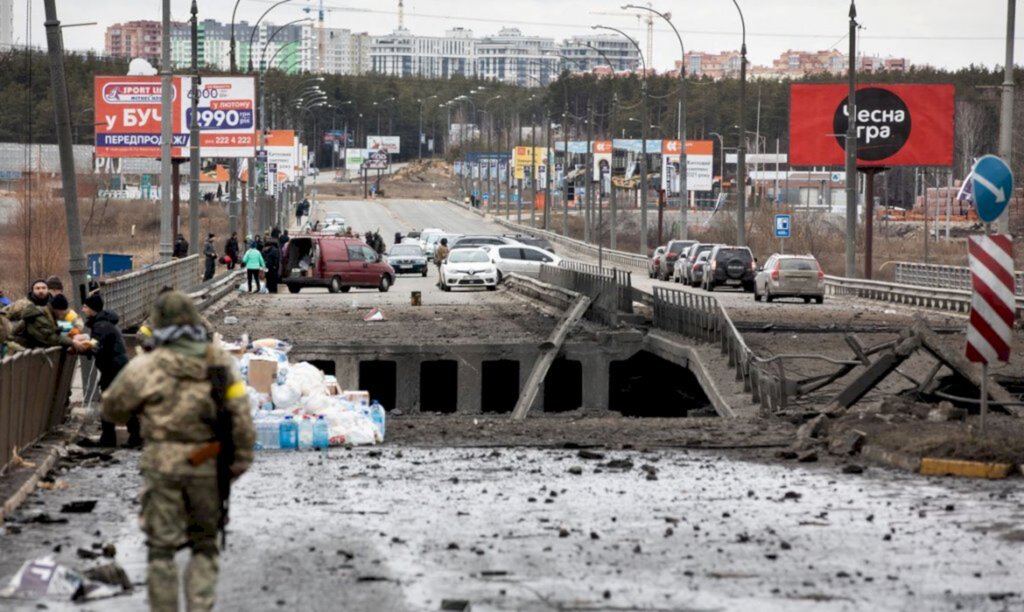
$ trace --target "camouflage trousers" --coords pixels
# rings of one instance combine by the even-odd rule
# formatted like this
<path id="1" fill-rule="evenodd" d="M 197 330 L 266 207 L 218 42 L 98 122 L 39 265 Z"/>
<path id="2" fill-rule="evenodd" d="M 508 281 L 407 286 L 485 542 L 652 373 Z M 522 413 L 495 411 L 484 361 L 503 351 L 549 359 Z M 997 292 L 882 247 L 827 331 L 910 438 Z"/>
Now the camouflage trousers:
<path id="1" fill-rule="evenodd" d="M 191 548 L 191 556 L 186 570 L 185 589 L 188 610 L 192 612 L 212 610 L 214 606 L 219 567 L 219 554 L 217 541 L 220 506 L 216 478 L 175 476 L 143 470 L 144 485 L 140 521 L 147 537 L 148 555 L 148 593 L 151 610 L 158 612 L 178 612 L 179 576 L 174 557 L 177 550 L 184 547 Z"/>

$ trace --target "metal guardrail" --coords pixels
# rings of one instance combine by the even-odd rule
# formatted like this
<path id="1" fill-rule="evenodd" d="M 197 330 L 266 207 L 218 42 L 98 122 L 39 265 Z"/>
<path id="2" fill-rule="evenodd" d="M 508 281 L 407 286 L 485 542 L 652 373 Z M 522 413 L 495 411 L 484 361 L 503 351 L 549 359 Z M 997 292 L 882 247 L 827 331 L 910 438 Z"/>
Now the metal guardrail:
<path id="1" fill-rule="evenodd" d="M 736 381 L 743 383 L 744 390 L 751 393 L 753 402 L 760 404 L 762 414 L 769 415 L 786 408 L 788 391 L 782 361 L 772 362 L 759 358 L 747 345 L 725 309 L 717 299 L 711 296 L 654 286 L 652 300 L 653 326 L 658 329 L 679 334 L 702 342 L 719 344 L 722 354 L 727 356 L 729 367 L 734 368 L 736 373 Z"/>
<path id="2" fill-rule="evenodd" d="M 551 231 L 538 229 L 504 220 L 496 217 L 495 222 L 518 233 L 526 234 L 536 237 L 542 237 L 548 240 L 553 244 L 559 245 L 571 251 L 596 259 L 598 258 L 598 247 L 592 244 L 566 237 Z M 648 259 L 640 255 L 616 250 L 602 249 L 602 259 L 607 263 L 622 267 L 647 272 Z"/>
<path id="3" fill-rule="evenodd" d="M 617 325 L 619 314 L 633 314 L 631 277 L 629 273 L 619 270 L 609 269 L 602 271 L 593 266 L 576 262 L 563 262 L 559 266 L 541 265 L 539 280 L 543 282 L 561 287 L 589 297 L 592 302 L 585 316 L 590 320 L 613 327 Z"/>
<path id="4" fill-rule="evenodd" d="M 889 282 L 826 276 L 826 293 L 835 296 L 847 296 L 959 313 L 966 313 L 970 311 L 972 291 L 895 283 Z M 1015 311 L 1017 320 L 1024 318 L 1024 297 L 1017 296 Z"/>
<path id="5" fill-rule="evenodd" d="M 968 291 L 971 290 L 971 276 L 969 267 L 951 266 L 905 262 L 896 262 L 895 273 L 895 282 L 900 284 Z M 1015 276 L 1015 293 L 1019 296 L 1024 296 L 1024 272 L 1018 272 Z"/>
<path id="6" fill-rule="evenodd" d="M 70 393 L 75 366 L 75 358 L 62 348 L 25 350 L 0 361 L 0 473 L 5 472 L 15 447 L 20 449 L 29 446 L 64 421 L 68 413 Z"/>
<path id="7" fill-rule="evenodd" d="M 140 324 L 147 318 L 159 292 L 165 286 L 170 286 L 185 293 L 192 293 L 202 285 L 201 265 L 202 257 L 197 254 L 178 260 L 154 265 L 144 269 L 101 282 L 101 291 L 107 309 L 119 314 L 122 327 L 127 328 Z"/>

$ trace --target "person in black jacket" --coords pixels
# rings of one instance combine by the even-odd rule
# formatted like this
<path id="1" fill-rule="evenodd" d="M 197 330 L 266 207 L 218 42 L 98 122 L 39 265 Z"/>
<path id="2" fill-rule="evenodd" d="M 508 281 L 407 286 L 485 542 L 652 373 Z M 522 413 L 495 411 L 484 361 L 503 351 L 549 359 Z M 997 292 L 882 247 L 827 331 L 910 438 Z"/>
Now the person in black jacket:
<path id="1" fill-rule="evenodd" d="M 215 234 L 209 232 L 204 248 L 205 264 L 205 268 L 203 280 L 208 281 L 212 279 L 215 273 L 217 255 L 214 243 Z"/>
<path id="2" fill-rule="evenodd" d="M 237 232 L 233 232 L 230 237 L 226 242 L 224 251 L 226 257 L 231 258 L 227 264 L 227 270 L 233 270 L 238 263 L 239 253 L 239 246 Z"/>
<path id="3" fill-rule="evenodd" d="M 279 248 L 277 239 L 273 238 L 269 238 L 262 249 L 262 253 L 267 270 L 266 275 L 266 285 L 268 292 L 275 295 L 278 291 L 279 276 L 281 261 L 281 252 Z"/>
<path id="4" fill-rule="evenodd" d="M 108 389 L 121 370 L 128 362 L 127 352 L 123 337 L 118 326 L 119 318 L 117 314 L 104 309 L 103 299 L 98 293 L 94 293 L 86 298 L 82 309 L 93 343 L 92 355 L 99 373 L 98 387 L 101 391 Z M 97 446 L 106 447 L 116 446 L 115 424 L 101 419 L 101 436 Z M 140 447 L 142 442 L 138 418 L 132 418 L 127 425 L 129 436 L 127 447 Z"/>

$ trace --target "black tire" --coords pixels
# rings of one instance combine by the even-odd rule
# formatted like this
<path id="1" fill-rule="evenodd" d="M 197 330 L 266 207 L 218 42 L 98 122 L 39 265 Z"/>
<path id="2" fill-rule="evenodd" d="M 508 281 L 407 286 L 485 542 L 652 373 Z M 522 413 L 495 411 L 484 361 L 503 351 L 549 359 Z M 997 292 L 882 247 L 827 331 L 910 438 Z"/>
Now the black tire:
<path id="1" fill-rule="evenodd" d="M 743 285 L 743 290 L 748 293 L 755 292 L 756 288 L 754 283 L 748 283 Z"/>
<path id="2" fill-rule="evenodd" d="M 391 280 L 388 274 L 383 274 L 380 279 L 378 287 L 380 293 L 386 293 L 390 288 L 391 284 Z"/>
<path id="3" fill-rule="evenodd" d="M 485 288 L 489 291 L 495 291 L 497 288 L 496 284 L 492 286 L 488 286 Z"/>
<path id="4" fill-rule="evenodd" d="M 753 293 L 754 301 L 756 302 L 760 302 L 762 297 L 759 293 L 758 293 L 756 284 L 755 284 Z"/>
<path id="5" fill-rule="evenodd" d="M 342 289 L 341 280 L 339 276 L 335 276 L 331 278 L 328 288 L 329 293 L 335 294 L 340 292 Z"/>
<path id="6" fill-rule="evenodd" d="M 766 302 L 770 303 L 774 301 L 774 297 L 771 294 L 770 289 L 766 287 L 765 300 Z"/>
<path id="7" fill-rule="evenodd" d="M 811 302 L 811 298 L 809 297 L 804 297 L 803 300 L 805 304 L 809 304 Z"/>
<path id="8" fill-rule="evenodd" d="M 428 269 L 425 267 L 422 272 L 422 277 L 426 277 L 428 273 Z"/>
<path id="9" fill-rule="evenodd" d="M 350 291 L 351 287 L 349 286 L 342 286 L 340 290 L 341 290 L 342 293 L 347 293 Z"/>
<path id="10" fill-rule="evenodd" d="M 287 286 L 289 293 L 296 294 L 298 294 L 301 290 L 301 286 L 292 284 L 288 284 Z"/>
<path id="11" fill-rule="evenodd" d="M 824 296 L 819 296 L 814 298 L 817 304 L 823 304 L 824 298 Z"/>
<path id="12" fill-rule="evenodd" d="M 444 292 L 449 292 L 451 291 L 451 287 L 446 284 L 442 282 L 440 286 L 441 290 Z"/>
<path id="13" fill-rule="evenodd" d="M 503 281 L 504 277 L 500 269 L 497 272 L 496 284 L 501 284 Z"/>
<path id="14" fill-rule="evenodd" d="M 709 292 L 713 292 L 715 287 L 714 288 L 714 283 L 709 281 L 710 282 L 705 283 L 705 290 Z"/>

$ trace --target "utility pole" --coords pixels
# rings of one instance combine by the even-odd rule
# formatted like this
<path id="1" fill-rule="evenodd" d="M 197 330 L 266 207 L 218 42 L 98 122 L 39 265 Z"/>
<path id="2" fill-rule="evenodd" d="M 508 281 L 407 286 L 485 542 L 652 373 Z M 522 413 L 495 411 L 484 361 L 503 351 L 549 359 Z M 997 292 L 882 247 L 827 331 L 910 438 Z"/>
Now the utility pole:
<path id="1" fill-rule="evenodd" d="M 588 95 L 586 120 L 587 132 L 586 153 L 584 159 L 583 185 L 585 190 L 585 194 L 583 199 L 585 208 L 583 216 L 584 224 L 584 242 L 589 243 L 594 240 L 593 189 L 593 142 L 594 112 L 593 103 Z"/>
<path id="2" fill-rule="evenodd" d="M 641 205 L 640 238 L 639 252 L 643 257 L 648 255 L 647 231 L 648 227 L 647 220 L 648 189 L 647 144 L 649 124 L 648 109 L 646 67 L 642 84 L 641 103 L 642 129 L 641 136 L 642 140 L 641 147 L 640 172 Z M 741 94 L 741 109 L 742 107 L 742 92 Z"/>
<path id="3" fill-rule="evenodd" d="M 170 58 L 170 0 L 162 0 L 162 49 L 160 73 L 161 79 L 161 175 L 160 258 L 162 263 L 170 261 L 173 253 L 172 216 L 172 152 L 173 130 L 173 83 Z"/>
<path id="4" fill-rule="evenodd" d="M 745 41 L 745 24 L 741 49 L 740 81 L 739 94 L 739 138 L 737 156 L 737 244 L 741 246 L 746 245 L 745 221 L 747 200 L 746 184 L 745 102 L 747 51 Z"/>
<path id="5" fill-rule="evenodd" d="M 612 179 L 614 172 L 615 151 L 614 144 L 616 125 L 616 116 L 618 104 L 618 93 L 613 93 L 611 112 L 609 123 L 609 139 L 612 144 L 612 149 L 611 162 L 609 165 L 609 185 L 610 207 L 610 249 L 614 251 L 617 247 L 617 203 L 614 184 L 611 179 Z"/>
<path id="6" fill-rule="evenodd" d="M 568 194 L 569 182 L 567 178 L 569 173 L 569 168 L 568 123 L 568 98 L 566 95 L 564 106 L 562 123 L 563 141 L 563 173 L 562 177 L 563 185 L 562 197 L 563 221 L 562 235 L 568 237 L 569 233 L 568 206 Z"/>
<path id="7" fill-rule="evenodd" d="M 544 162 L 545 168 L 544 202 L 543 221 L 543 229 L 547 231 L 550 229 L 551 193 L 551 185 L 554 173 L 553 162 L 551 134 L 551 120 L 550 111 L 545 109 L 546 133 L 546 145 Z"/>
<path id="8" fill-rule="evenodd" d="M 531 111 L 531 197 L 530 216 L 531 228 L 536 228 L 536 203 L 537 183 L 539 176 L 539 172 L 537 167 L 536 150 L 536 110 Z"/>
<path id="9" fill-rule="evenodd" d="M 74 290 L 71 298 L 76 308 L 80 308 L 83 300 L 83 291 L 86 282 L 87 264 L 83 252 L 77 197 L 77 189 L 71 129 L 71 114 L 64 68 L 62 31 L 56 12 L 55 0 L 45 0 L 45 24 L 56 120 L 62 180 L 62 188 L 65 206 L 69 249 L 69 269 Z"/>
<path id="10" fill-rule="evenodd" d="M 846 249 L 845 274 L 847 278 L 856 278 L 857 210 L 857 170 L 856 165 L 857 151 L 856 108 L 856 31 L 857 27 L 855 1 L 851 0 L 849 14 L 849 64 L 848 75 L 849 79 L 847 109 L 848 123 L 845 152 L 846 196 Z"/>
<path id="11" fill-rule="evenodd" d="M 190 218 L 190 254 L 199 253 L 200 228 L 199 219 L 199 175 L 201 162 L 200 157 L 200 127 L 198 114 L 199 90 L 201 82 L 198 72 L 198 39 L 197 0 L 192 0 L 191 7 L 191 102 L 190 151 L 190 200 L 189 204 Z"/>
<path id="12" fill-rule="evenodd" d="M 1002 86 L 1002 98 L 1000 122 L 999 147 L 999 155 L 1007 164 L 1011 164 L 1013 144 L 1014 82 L 1014 45 L 1015 23 L 1015 5 L 1017 0 L 1007 0 L 1007 19 L 1006 56 L 1004 68 L 1004 80 Z M 996 222 L 997 233 L 1009 234 L 1009 213 L 1010 207 L 1006 207 Z"/>
<path id="13" fill-rule="evenodd" d="M 229 234 L 237 233 L 238 229 L 239 202 L 238 198 L 239 168 L 238 158 L 232 157 L 229 163 L 228 215 L 229 223 Z M 237 73 L 236 42 L 234 33 L 235 15 L 240 0 L 236 0 L 232 16 L 230 46 L 230 73 L 233 77 Z"/>

